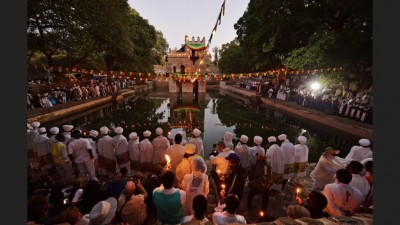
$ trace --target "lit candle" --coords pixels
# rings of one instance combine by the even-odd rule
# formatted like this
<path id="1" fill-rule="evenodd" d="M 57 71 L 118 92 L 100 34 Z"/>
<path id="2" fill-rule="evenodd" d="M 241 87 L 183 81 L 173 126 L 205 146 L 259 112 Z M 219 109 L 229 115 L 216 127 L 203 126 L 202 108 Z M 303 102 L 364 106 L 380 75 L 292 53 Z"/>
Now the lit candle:
<path id="1" fill-rule="evenodd" d="M 262 211 L 260 211 L 260 217 L 264 217 L 264 212 Z"/>
<path id="2" fill-rule="evenodd" d="M 167 161 L 166 169 L 169 170 L 170 168 L 170 159 L 169 155 L 165 154 L 165 157 Z"/>
<path id="3" fill-rule="evenodd" d="M 220 177 L 221 175 L 221 174 L 220 170 L 217 170 L 217 173 Z"/>
<path id="4" fill-rule="evenodd" d="M 222 184 L 221 186 L 222 190 L 225 190 L 225 184 Z"/>
<path id="5" fill-rule="evenodd" d="M 296 191 L 297 198 L 298 197 L 300 192 L 300 188 L 297 188 Z"/>

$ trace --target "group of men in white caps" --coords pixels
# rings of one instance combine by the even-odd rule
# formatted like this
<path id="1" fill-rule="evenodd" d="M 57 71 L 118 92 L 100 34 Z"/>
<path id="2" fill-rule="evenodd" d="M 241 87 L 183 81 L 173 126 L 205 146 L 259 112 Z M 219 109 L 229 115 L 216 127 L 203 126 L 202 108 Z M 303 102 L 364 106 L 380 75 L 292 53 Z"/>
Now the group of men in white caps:
<path id="1" fill-rule="evenodd" d="M 163 129 L 159 127 L 155 130 L 156 137 L 150 141 L 151 131 L 147 130 L 143 132 L 143 140 L 140 141 L 137 132 L 131 132 L 127 139 L 123 134 L 123 127 L 117 127 L 112 130 L 115 134 L 112 138 L 110 135 L 111 131 L 107 126 L 102 126 L 98 131 L 94 130 L 90 130 L 87 137 L 83 137 L 84 135 L 80 129 L 74 129 L 74 125 L 62 125 L 62 133 L 58 127 L 50 127 L 50 138 L 45 127 L 40 127 L 40 122 L 37 121 L 27 124 L 28 130 L 28 150 L 30 167 L 39 169 L 43 172 L 50 172 L 54 167 L 60 175 L 68 180 L 72 180 L 75 174 L 92 179 L 97 179 L 97 177 L 104 177 L 113 178 L 118 171 L 124 176 L 131 176 L 140 172 L 150 174 L 155 171 L 156 166 L 166 167 L 167 162 L 166 155 L 168 151 L 171 155 L 171 161 L 176 164 L 176 152 L 179 152 L 179 156 L 182 160 L 184 153 L 184 140 L 179 141 L 180 147 L 174 147 L 174 141 L 169 139 L 163 135 Z M 186 142 L 193 144 L 195 154 L 204 157 L 203 141 L 200 136 L 202 132 L 196 128 L 192 132 L 193 136 Z M 174 152 L 170 151 L 173 149 L 177 150 Z"/>
<path id="2" fill-rule="evenodd" d="M 372 195 L 373 183 L 373 153 L 370 147 L 371 143 L 369 139 L 363 138 L 358 141 L 359 145 L 355 145 L 351 148 L 349 153 L 343 158 L 337 156 L 341 151 L 328 146 L 321 156 L 316 166 L 309 176 L 315 181 L 312 190 L 323 193 L 327 199 L 327 203 L 326 212 L 334 216 L 345 216 L 352 215 L 362 208 L 368 213 L 373 207 Z"/>
<path id="3" fill-rule="evenodd" d="M 179 131 L 173 138 L 163 136 L 164 131 L 159 126 L 155 131 L 156 137 L 150 140 L 152 132 L 148 130 L 143 132 L 143 140 L 139 140 L 137 132 L 131 132 L 127 139 L 123 134 L 123 127 L 117 127 L 112 130 L 104 125 L 98 131 L 90 130 L 87 136 L 73 126 L 68 124 L 62 125 L 62 130 L 56 126 L 49 129 L 50 137 L 45 127 L 41 127 L 39 121 L 27 123 L 28 141 L 29 166 L 46 172 L 59 174 L 65 181 L 71 181 L 78 175 L 85 177 L 89 180 L 97 180 L 99 176 L 112 179 L 118 172 L 125 176 L 131 176 L 141 172 L 146 176 L 150 176 L 160 169 L 164 171 L 168 170 L 174 173 L 174 186 L 188 192 L 192 186 L 188 184 L 188 174 L 192 174 L 194 178 L 204 181 L 197 189 L 202 195 L 207 196 L 209 188 L 206 164 L 204 158 L 204 149 L 200 130 L 196 128 L 192 130 L 192 137 L 185 141 Z M 219 154 L 210 155 L 210 161 L 216 174 L 226 176 L 225 184 L 228 195 L 233 194 L 241 199 L 245 183 L 249 184 L 258 172 L 256 165 L 261 162 L 266 170 L 262 169 L 261 175 L 267 176 L 270 184 L 266 192 L 272 191 L 279 192 L 283 191 L 287 183 L 297 186 L 302 178 L 306 176 L 309 150 L 307 146 L 307 138 L 302 135 L 298 136 L 295 143 L 291 143 L 286 134 L 267 137 L 267 148 L 263 148 L 263 138 L 257 135 L 253 137 L 254 146 L 248 146 L 249 137 L 243 134 L 235 146 L 233 142 L 234 134 L 226 131 L 217 145 Z M 360 139 L 358 146 L 353 146 L 345 158 L 337 157 L 339 151 L 331 147 L 326 148 L 315 168 L 310 175 L 315 181 L 311 191 L 322 193 L 327 200 L 325 212 L 332 216 L 345 215 L 354 215 L 355 210 L 365 205 L 372 208 L 372 152 L 369 139 Z M 235 172 L 245 174 L 244 178 L 239 186 L 235 184 L 235 179 L 231 176 Z M 185 215 L 191 211 L 190 207 L 185 209 Z M 268 197 L 263 197 L 263 201 L 268 202 Z M 252 204 L 248 202 L 248 209 Z M 111 137 L 111 132 L 116 133 Z M 265 203 L 262 208 L 267 208 Z"/>

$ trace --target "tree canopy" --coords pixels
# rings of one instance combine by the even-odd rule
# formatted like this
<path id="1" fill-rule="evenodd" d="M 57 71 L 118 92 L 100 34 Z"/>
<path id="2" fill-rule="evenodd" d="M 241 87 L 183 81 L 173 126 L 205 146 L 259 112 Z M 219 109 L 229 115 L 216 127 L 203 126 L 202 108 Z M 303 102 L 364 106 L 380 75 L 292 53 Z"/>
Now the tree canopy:
<path id="1" fill-rule="evenodd" d="M 291 69 L 325 68 L 342 67 L 343 73 L 361 76 L 371 75 L 372 61 L 372 0 L 351 0 L 347 1 L 331 0 L 305 0 L 301 1 L 279 0 L 264 1 L 260 0 L 251 0 L 246 11 L 234 26 L 239 44 L 234 46 L 230 43 L 220 50 L 221 59 L 219 64 L 222 72 L 254 72 L 285 67 Z M 240 61 L 229 60 L 233 53 L 240 53 Z"/>
<path id="2" fill-rule="evenodd" d="M 46 58 L 46 63 L 51 66 L 63 66 L 72 67 L 85 66 L 85 68 L 113 70 L 124 70 L 148 72 L 153 72 L 153 65 L 160 62 L 168 47 L 161 31 L 157 31 L 154 26 L 150 25 L 147 20 L 141 17 L 139 13 L 128 5 L 127 0 L 28 0 L 28 8 L 27 25 L 28 47 L 27 57 L 29 61 L 37 53 L 43 54 Z"/>

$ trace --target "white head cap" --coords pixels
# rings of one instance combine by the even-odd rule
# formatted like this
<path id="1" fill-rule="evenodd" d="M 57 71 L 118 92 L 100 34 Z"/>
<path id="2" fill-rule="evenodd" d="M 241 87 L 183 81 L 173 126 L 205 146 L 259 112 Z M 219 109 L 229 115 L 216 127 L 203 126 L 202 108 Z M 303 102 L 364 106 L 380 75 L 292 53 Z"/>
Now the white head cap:
<path id="1" fill-rule="evenodd" d="M 75 127 L 72 125 L 64 125 L 62 126 L 65 133 L 66 132 L 71 132 L 71 130 Z"/>
<path id="2" fill-rule="evenodd" d="M 254 143 L 258 145 L 262 145 L 261 144 L 263 140 L 262 137 L 258 136 L 255 136 L 253 140 Z"/>
<path id="3" fill-rule="evenodd" d="M 100 133 L 103 134 L 108 134 L 109 130 L 109 128 L 105 126 L 104 126 L 100 128 Z"/>
<path id="4" fill-rule="evenodd" d="M 278 141 L 277 140 L 275 136 L 270 136 L 269 138 L 268 136 L 268 141 L 269 143 L 274 142 Z"/>
<path id="5" fill-rule="evenodd" d="M 54 135 L 59 133 L 59 128 L 57 127 L 54 127 L 50 128 L 50 132 L 53 136 Z"/>
<path id="6" fill-rule="evenodd" d="M 246 143 L 247 143 L 248 139 L 248 136 L 244 135 L 241 135 L 240 140 L 241 142 Z"/>
<path id="7" fill-rule="evenodd" d="M 95 130 L 90 130 L 89 132 L 89 136 L 96 137 L 98 136 L 98 132 Z"/>
<path id="8" fill-rule="evenodd" d="M 287 135 L 286 134 L 282 134 L 278 136 L 278 139 L 281 141 L 283 141 L 287 139 Z"/>
<path id="9" fill-rule="evenodd" d="M 359 143 L 361 146 L 366 147 L 370 145 L 370 141 L 367 139 L 361 139 L 360 138 Z"/>
<path id="10" fill-rule="evenodd" d="M 195 128 L 192 132 L 193 135 L 197 137 L 200 136 L 201 132 L 199 129 Z"/>
<path id="11" fill-rule="evenodd" d="M 39 128 L 38 129 L 38 133 L 41 134 L 46 134 L 46 128 L 45 127 L 41 127 Z"/>
<path id="12" fill-rule="evenodd" d="M 146 137 L 150 137 L 151 133 L 149 130 L 147 130 L 143 132 L 143 136 Z"/>
<path id="13" fill-rule="evenodd" d="M 155 132 L 156 132 L 156 135 L 162 135 L 163 131 L 163 129 L 159 127 L 158 127 Z"/>
<path id="14" fill-rule="evenodd" d="M 114 130 L 115 133 L 118 134 L 122 134 L 123 132 L 123 128 L 121 127 L 116 127 Z"/>
<path id="15" fill-rule="evenodd" d="M 39 126 L 40 128 L 40 122 L 36 121 L 34 122 L 31 123 L 31 124 L 34 129 L 38 128 Z"/>
<path id="16" fill-rule="evenodd" d="M 129 134 L 129 138 L 130 140 L 134 140 L 137 139 L 138 136 L 136 132 L 133 132 Z"/>
<path id="17" fill-rule="evenodd" d="M 300 136 L 299 135 L 298 140 L 300 144 L 305 144 L 307 142 L 307 138 L 304 136 Z"/>

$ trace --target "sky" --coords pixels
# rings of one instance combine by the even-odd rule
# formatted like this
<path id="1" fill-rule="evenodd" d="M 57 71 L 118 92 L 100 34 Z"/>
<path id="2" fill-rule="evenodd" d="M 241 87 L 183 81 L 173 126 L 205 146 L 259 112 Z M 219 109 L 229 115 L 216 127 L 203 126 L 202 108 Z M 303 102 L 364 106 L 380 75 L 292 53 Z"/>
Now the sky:
<path id="1" fill-rule="evenodd" d="M 164 37 L 167 41 L 170 49 L 180 48 L 184 41 L 184 36 L 188 34 L 190 41 L 194 35 L 196 41 L 198 36 L 201 40 L 204 36 L 207 43 L 217 20 L 224 0 L 128 0 L 130 7 L 135 9 L 145 19 L 158 30 L 162 32 Z M 222 45 L 231 41 L 237 36 L 236 31 L 233 26 L 243 14 L 247 8 L 249 0 L 226 0 L 225 5 L 225 14 L 221 18 L 221 24 L 217 25 L 217 32 L 212 38 L 210 46 L 210 54 L 215 46 L 220 49 Z"/>

